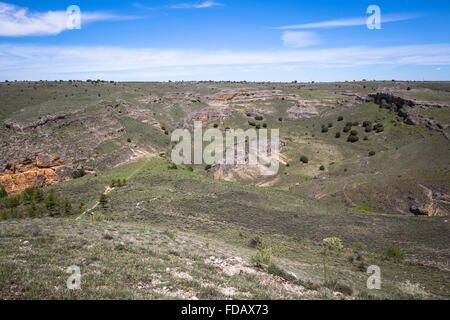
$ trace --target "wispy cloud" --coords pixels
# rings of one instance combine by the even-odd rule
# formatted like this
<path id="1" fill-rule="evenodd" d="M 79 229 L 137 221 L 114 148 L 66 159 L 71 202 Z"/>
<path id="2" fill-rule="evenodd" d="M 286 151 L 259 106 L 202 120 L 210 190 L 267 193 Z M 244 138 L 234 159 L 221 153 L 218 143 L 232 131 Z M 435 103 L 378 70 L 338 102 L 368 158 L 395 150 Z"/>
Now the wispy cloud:
<path id="1" fill-rule="evenodd" d="M 224 70 L 230 67 L 248 70 L 257 68 L 262 70 L 269 68 L 274 74 L 286 67 L 305 68 L 318 65 L 321 69 L 336 68 L 374 66 L 380 65 L 399 66 L 413 65 L 418 66 L 441 66 L 450 65 L 450 44 L 420 45 L 381 47 L 353 47 L 322 49 L 275 50 L 249 51 L 173 49 L 138 49 L 114 47 L 75 47 L 10 45 L 2 44 L 0 48 L 0 79 L 33 79 L 37 76 L 43 79 L 55 79 L 64 78 L 68 79 L 105 78 L 124 80 L 158 80 L 165 76 L 180 75 L 184 69 L 187 78 L 202 71 L 206 76 L 216 70 Z"/>
<path id="2" fill-rule="evenodd" d="M 203 1 L 205 2 L 197 3 L 190 3 L 192 4 L 187 3 L 183 3 L 170 6 L 169 7 L 169 8 L 174 9 L 186 9 L 193 8 L 198 9 L 215 7 L 219 7 L 224 6 L 223 4 L 212 1 Z"/>
<path id="3" fill-rule="evenodd" d="M 285 31 L 287 32 L 284 32 L 281 38 L 283 42 L 283 44 L 287 47 L 297 48 L 304 47 L 308 47 L 316 45 L 320 43 L 320 39 L 318 35 L 316 33 L 312 32 L 305 31 L 299 32 L 289 31 Z"/>
<path id="4" fill-rule="evenodd" d="M 67 23 L 68 17 L 67 13 L 63 11 L 31 12 L 28 8 L 16 6 L 16 5 L 0 2 L 0 36 L 12 37 L 17 36 L 56 35 L 68 29 Z M 140 17 L 123 16 L 102 12 L 84 12 L 81 16 L 82 23 L 87 23 L 97 21 L 126 20 L 135 19 Z"/>
<path id="5" fill-rule="evenodd" d="M 303 24 L 291 25 L 276 27 L 271 28 L 273 29 L 283 30 L 296 29 L 313 29 L 326 28 L 345 27 L 366 25 L 368 17 L 349 18 L 324 21 Z M 385 23 L 410 20 L 415 19 L 420 17 L 422 15 L 412 14 L 404 14 L 402 15 L 381 15 L 381 22 Z"/>

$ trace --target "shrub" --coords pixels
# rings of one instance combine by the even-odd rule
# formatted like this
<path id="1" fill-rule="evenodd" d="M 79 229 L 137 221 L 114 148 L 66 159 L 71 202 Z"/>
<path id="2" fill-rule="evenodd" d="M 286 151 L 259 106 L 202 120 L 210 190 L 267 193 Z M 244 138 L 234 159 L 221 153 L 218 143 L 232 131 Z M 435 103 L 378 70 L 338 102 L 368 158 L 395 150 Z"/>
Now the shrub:
<path id="1" fill-rule="evenodd" d="M 370 132 L 374 129 L 373 128 L 371 124 L 365 127 L 365 132 L 369 133 Z"/>
<path id="2" fill-rule="evenodd" d="M 322 126 L 321 132 L 323 133 L 327 133 L 329 131 L 328 127 L 324 125 L 325 126 Z"/>
<path id="3" fill-rule="evenodd" d="M 193 167 L 189 166 L 187 169 L 187 171 L 192 172 L 194 171 Z"/>
<path id="4" fill-rule="evenodd" d="M 350 135 L 347 140 L 349 142 L 354 143 L 358 141 L 359 141 L 359 140 L 358 136 Z"/>
<path id="5" fill-rule="evenodd" d="M 77 179 L 82 177 L 86 175 L 86 171 L 85 173 L 84 169 L 77 169 L 79 170 L 75 170 L 72 174 L 72 178 L 75 179 Z"/>
<path id="6" fill-rule="evenodd" d="M 347 122 L 345 126 L 348 127 L 352 127 L 353 126 L 353 122 Z"/>
<path id="7" fill-rule="evenodd" d="M 267 128 L 267 123 L 263 123 L 262 127 L 263 125 L 263 128 Z"/>
<path id="8" fill-rule="evenodd" d="M 398 248 L 394 246 L 390 246 L 385 250 L 384 255 L 389 258 L 396 260 L 403 260 L 405 256 L 404 252 L 403 252 Z"/>
<path id="9" fill-rule="evenodd" d="M 370 151 L 369 154 L 369 156 L 373 156 L 377 153 L 374 151 Z"/>
<path id="10" fill-rule="evenodd" d="M 350 131 L 351 129 L 351 127 L 350 126 L 346 126 L 343 128 L 343 132 L 346 133 Z"/>
<path id="11" fill-rule="evenodd" d="M 249 242 L 250 247 L 255 248 L 256 248 L 263 243 L 262 242 L 262 241 L 259 236 L 256 236 L 252 238 L 251 239 Z"/>
<path id="12" fill-rule="evenodd" d="M 358 131 L 354 130 L 353 129 L 350 133 L 350 135 L 355 136 L 357 136 L 358 135 Z"/>
<path id="13" fill-rule="evenodd" d="M 343 247 L 342 241 L 340 238 L 334 237 L 330 237 L 332 238 L 327 238 L 323 239 L 323 243 L 329 247 L 329 248 L 336 249 L 342 249 Z"/>
<path id="14" fill-rule="evenodd" d="M 337 120 L 338 121 L 343 121 L 344 120 L 343 116 L 339 116 Z"/>
<path id="15" fill-rule="evenodd" d="M 371 123 L 370 121 L 364 121 L 362 125 L 364 127 L 366 127 L 372 124 Z"/>
<path id="16" fill-rule="evenodd" d="M 6 191 L 4 186 L 2 185 L 0 189 L 0 198 L 6 198 L 8 195 Z"/>
<path id="17" fill-rule="evenodd" d="M 255 116 L 255 120 L 260 121 L 264 120 L 263 119 L 263 116 L 259 115 L 257 116 Z"/>
<path id="18" fill-rule="evenodd" d="M 92 215 L 92 221 L 100 222 L 105 220 L 105 215 L 99 212 L 97 212 Z"/>
<path id="19" fill-rule="evenodd" d="M 176 164 L 174 163 L 172 163 L 168 165 L 168 169 L 171 170 L 177 170 L 178 168 Z"/>
<path id="20" fill-rule="evenodd" d="M 251 258 L 252 262 L 258 265 L 271 263 L 272 259 L 272 248 L 264 243 L 262 243 L 258 245 L 256 254 Z"/>
<path id="21" fill-rule="evenodd" d="M 384 127 L 382 125 L 380 128 L 379 126 L 376 130 L 377 133 L 380 133 L 384 131 Z"/>
<path id="22" fill-rule="evenodd" d="M 277 119 L 281 122 L 284 120 L 282 119 L 284 118 L 280 117 Z"/>
<path id="23" fill-rule="evenodd" d="M 255 127 L 257 128 L 255 129 L 260 129 L 261 127 L 260 123 L 259 125 L 258 123 Z"/>
<path id="24" fill-rule="evenodd" d="M 301 156 L 300 161 L 303 163 L 307 164 L 309 161 L 309 159 L 305 156 Z"/>
<path id="25" fill-rule="evenodd" d="M 256 126 L 256 123 L 252 121 L 248 121 L 248 124 L 251 126 Z"/>
<path id="26" fill-rule="evenodd" d="M 63 205 L 64 211 L 67 215 L 68 214 L 71 212 L 72 208 L 72 204 L 70 200 L 71 199 L 65 198 L 63 201 Z"/>
<path id="27" fill-rule="evenodd" d="M 106 194 L 102 194 L 99 199 L 99 203 L 101 204 L 102 208 L 106 208 L 108 202 L 108 198 Z"/>
<path id="28" fill-rule="evenodd" d="M 292 282 L 297 280 L 295 276 L 285 271 L 273 263 L 270 263 L 267 270 L 268 273 L 282 278 L 289 282 Z"/>
<path id="29" fill-rule="evenodd" d="M 207 171 L 211 169 L 212 167 L 212 166 L 208 164 L 208 165 L 205 166 L 205 171 Z"/>
<path id="30" fill-rule="evenodd" d="M 326 170 L 325 169 L 325 168 L 322 164 L 319 169 L 322 171 Z"/>
<path id="31" fill-rule="evenodd" d="M 364 136 L 363 140 L 365 141 L 369 140 L 368 136 Z"/>
<path id="32" fill-rule="evenodd" d="M 364 251 L 366 249 L 366 245 L 362 242 L 354 242 L 353 241 L 352 246 L 355 251 Z"/>
<path id="33" fill-rule="evenodd" d="M 131 138 L 128 138 L 127 141 L 129 143 L 133 142 L 132 141 Z"/>
<path id="34" fill-rule="evenodd" d="M 332 128 L 333 127 L 333 123 L 329 123 L 328 126 L 328 128 Z"/>
<path id="35" fill-rule="evenodd" d="M 341 137 L 341 133 L 340 132 L 336 132 L 335 137 L 336 138 L 340 138 Z"/>
<path id="36" fill-rule="evenodd" d="M 218 128 L 219 125 L 218 124 L 214 124 L 213 126 L 214 128 Z"/>
<path id="37" fill-rule="evenodd" d="M 353 126 L 359 126 L 359 122 L 355 121 L 357 122 L 353 122 L 352 125 Z"/>

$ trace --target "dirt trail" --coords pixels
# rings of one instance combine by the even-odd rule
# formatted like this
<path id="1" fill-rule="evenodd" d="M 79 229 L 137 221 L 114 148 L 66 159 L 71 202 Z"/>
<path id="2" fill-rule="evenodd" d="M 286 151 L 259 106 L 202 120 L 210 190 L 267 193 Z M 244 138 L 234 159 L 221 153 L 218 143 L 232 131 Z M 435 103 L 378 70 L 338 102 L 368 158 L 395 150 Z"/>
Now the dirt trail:
<path id="1" fill-rule="evenodd" d="M 77 217 L 76 220 L 78 220 L 85 216 L 86 214 L 91 212 L 95 209 L 97 208 L 100 203 L 98 200 L 92 207 L 86 210 Z M 140 171 L 142 170 L 145 165 L 145 163 L 144 163 L 126 178 L 127 182 L 129 180 Z M 104 194 L 106 195 L 113 191 L 115 188 L 108 185 L 103 193 Z"/>

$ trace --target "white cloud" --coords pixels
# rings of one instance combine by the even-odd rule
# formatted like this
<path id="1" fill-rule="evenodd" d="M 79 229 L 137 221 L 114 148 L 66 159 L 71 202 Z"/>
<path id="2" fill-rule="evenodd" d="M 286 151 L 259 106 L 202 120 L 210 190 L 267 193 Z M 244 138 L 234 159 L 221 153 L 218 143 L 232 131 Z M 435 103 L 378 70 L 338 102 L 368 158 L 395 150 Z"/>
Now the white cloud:
<path id="1" fill-rule="evenodd" d="M 303 24 L 274 27 L 272 29 L 286 30 L 293 29 L 308 29 L 329 28 L 338 27 L 359 26 L 366 25 L 369 16 L 366 17 L 352 18 L 323 21 Z M 381 15 L 381 22 L 385 23 L 415 19 L 421 16 L 417 15 L 414 15 Z"/>
<path id="2" fill-rule="evenodd" d="M 304 47 L 308 47 L 316 45 L 320 43 L 320 41 L 319 37 L 316 33 L 312 32 L 299 32 L 288 31 L 284 32 L 281 38 L 285 46 L 295 48 Z"/>
<path id="3" fill-rule="evenodd" d="M 270 70 L 273 78 L 282 68 L 309 68 L 313 66 L 323 70 L 330 68 L 364 67 L 380 65 L 401 66 L 409 65 L 426 66 L 439 66 L 450 65 L 450 44 L 382 47 L 353 47 L 322 49 L 304 49 L 251 51 L 168 49 L 140 49 L 113 47 L 76 47 L 12 45 L 0 44 L 0 79 L 56 79 L 76 79 L 99 78 L 122 80 L 157 80 L 165 77 L 190 77 L 200 73 L 205 77 L 217 71 L 218 77 L 223 70 L 238 69 L 237 76 L 255 68 Z"/>
<path id="4" fill-rule="evenodd" d="M 68 29 L 67 24 L 68 16 L 65 11 L 31 12 L 28 8 L 16 6 L 16 5 L 0 2 L 0 36 L 12 37 L 17 36 L 55 35 L 56 35 Z M 120 16 L 107 13 L 97 12 L 82 12 L 81 17 L 83 23 L 98 21 L 113 20 L 123 20 L 134 19 L 138 17 L 132 17 Z"/>
<path id="5" fill-rule="evenodd" d="M 203 1 L 205 2 L 194 4 L 192 4 L 184 3 L 170 6 L 169 8 L 174 9 L 183 9 L 194 8 L 198 9 L 205 8 L 217 7 L 224 6 L 223 4 L 211 1 Z"/>

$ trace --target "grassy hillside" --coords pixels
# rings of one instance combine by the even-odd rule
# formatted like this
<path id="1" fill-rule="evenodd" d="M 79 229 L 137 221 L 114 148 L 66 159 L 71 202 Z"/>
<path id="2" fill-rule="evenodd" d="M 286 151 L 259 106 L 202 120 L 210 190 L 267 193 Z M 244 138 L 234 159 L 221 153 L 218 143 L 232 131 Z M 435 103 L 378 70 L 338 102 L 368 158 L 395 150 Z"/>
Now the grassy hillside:
<path id="1" fill-rule="evenodd" d="M 191 82 L 169 83 L 121 83 L 95 81 L 91 82 L 21 82 L 0 84 L 0 134 L 2 175 L 18 176 L 30 186 L 41 177 L 34 171 L 14 172 L 26 166 L 22 158 L 38 155 L 61 158 L 65 166 L 76 173 L 86 169 L 89 174 L 83 176 L 71 175 L 69 180 L 39 189 L 29 188 L 20 194 L 0 195 L 0 295 L 5 299 L 60 298 L 99 299 L 161 299 L 165 298 L 202 299 L 240 298 L 245 299 L 448 299 L 450 295 L 448 283 L 450 254 L 448 248 L 450 237 L 448 215 L 450 211 L 449 84 L 420 82 L 272 83 Z M 207 168 L 203 165 L 173 167 L 169 160 L 171 147 L 170 132 L 183 126 L 192 131 L 192 120 L 203 116 L 205 128 L 278 128 L 283 144 L 278 175 L 266 177 L 247 174 L 248 168 L 226 168 L 226 179 L 213 179 L 219 167 Z M 399 99 L 410 99 L 418 105 L 398 109 L 391 102 L 375 103 L 367 95 L 379 92 L 388 93 Z M 72 265 L 80 266 L 82 274 L 82 291 L 66 290 L 66 269 Z M 379 265 L 382 275 L 382 290 L 368 290 L 366 269 L 369 265 Z M 343 247 L 324 244 L 326 238 L 339 238 Z M 411 124 L 403 113 L 415 120 Z"/>

